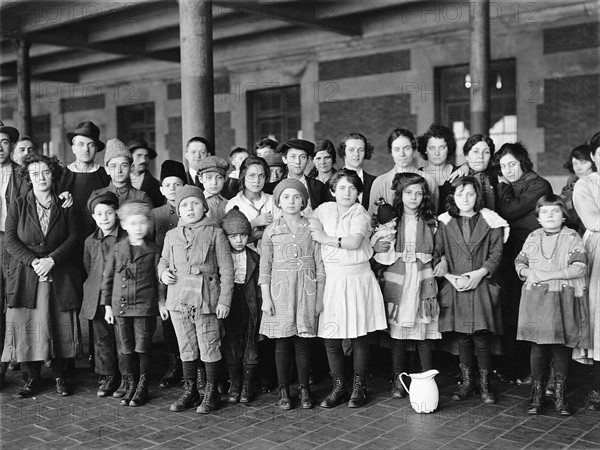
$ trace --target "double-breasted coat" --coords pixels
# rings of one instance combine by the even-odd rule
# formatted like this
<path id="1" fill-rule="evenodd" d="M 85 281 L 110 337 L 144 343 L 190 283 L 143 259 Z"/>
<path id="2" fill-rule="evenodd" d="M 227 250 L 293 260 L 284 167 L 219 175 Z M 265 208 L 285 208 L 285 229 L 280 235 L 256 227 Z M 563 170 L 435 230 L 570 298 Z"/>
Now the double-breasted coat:
<path id="1" fill-rule="evenodd" d="M 37 258 L 50 257 L 54 260 L 55 264 L 51 271 L 53 293 L 58 305 L 59 310 L 63 311 L 81 308 L 82 286 L 81 272 L 77 267 L 77 253 L 79 246 L 78 221 L 73 208 L 62 208 L 60 200 L 55 196 L 52 204 L 47 232 L 44 237 L 36 210 L 36 202 L 34 194 L 31 190 L 26 196 L 18 198 L 11 204 L 6 222 L 6 247 L 11 256 L 7 274 L 7 304 L 9 308 L 20 307 L 35 308 L 39 277 L 31 266 L 32 261 Z"/>
<path id="2" fill-rule="evenodd" d="M 157 316 L 159 312 L 158 278 L 156 272 L 160 257 L 160 250 L 155 243 L 147 239 L 134 251 L 126 237 L 115 244 L 107 256 L 102 284 L 102 293 L 101 304 L 112 306 L 114 315 L 124 317 Z"/>
<path id="3" fill-rule="evenodd" d="M 83 300 L 80 313 L 80 316 L 89 320 L 94 319 L 101 299 L 101 291 L 106 259 L 113 245 L 128 235 L 121 227 L 117 227 L 113 233 L 103 237 L 103 231 L 99 229 L 85 239 L 83 263 L 87 277 L 83 286 Z"/>
<path id="4" fill-rule="evenodd" d="M 488 274 L 474 290 L 458 292 L 447 279 L 443 279 L 439 295 L 440 312 L 439 321 L 439 332 L 457 332 L 471 334 L 477 331 L 488 331 L 502 335 L 502 323 L 500 301 L 500 287 L 496 281 L 495 275 L 501 260 L 504 240 L 508 235 L 508 224 L 492 211 L 485 209 L 480 212 L 468 244 L 464 239 L 459 221 L 445 212 L 439 218 L 440 222 L 435 236 L 434 265 L 438 263 L 443 255 L 447 259 L 449 274 L 459 275 L 482 268 L 488 269 Z"/>

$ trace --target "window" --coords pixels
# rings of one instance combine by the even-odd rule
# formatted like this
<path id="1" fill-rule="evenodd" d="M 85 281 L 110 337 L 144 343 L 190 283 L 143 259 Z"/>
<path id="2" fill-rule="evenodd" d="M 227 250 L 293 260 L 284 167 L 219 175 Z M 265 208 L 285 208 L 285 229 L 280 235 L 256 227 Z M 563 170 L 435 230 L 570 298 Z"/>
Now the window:
<path id="1" fill-rule="evenodd" d="M 281 142 L 297 136 L 301 128 L 300 107 L 300 86 L 294 86 L 285 87 L 252 91 L 248 92 L 248 141 L 250 146 L 263 137 L 270 136 Z"/>
<path id="2" fill-rule="evenodd" d="M 436 68 L 435 74 L 436 90 L 436 110 L 435 119 L 436 123 L 450 127 L 454 132 L 457 143 L 457 163 L 463 162 L 462 147 L 470 135 L 470 113 L 469 64 Z M 504 60 L 495 60 L 490 63 L 490 89 L 491 127 L 488 133 L 494 141 L 496 148 L 507 142 L 517 141 L 516 93 L 516 71 L 514 58 Z"/>
<path id="3" fill-rule="evenodd" d="M 117 108 L 117 134 L 122 141 L 126 144 L 132 140 L 143 140 L 147 141 L 150 147 L 155 148 L 156 137 L 155 132 L 155 107 L 153 102 L 147 102 L 138 104 L 125 106 Z M 149 163 L 149 169 L 154 173 L 154 160 Z"/>

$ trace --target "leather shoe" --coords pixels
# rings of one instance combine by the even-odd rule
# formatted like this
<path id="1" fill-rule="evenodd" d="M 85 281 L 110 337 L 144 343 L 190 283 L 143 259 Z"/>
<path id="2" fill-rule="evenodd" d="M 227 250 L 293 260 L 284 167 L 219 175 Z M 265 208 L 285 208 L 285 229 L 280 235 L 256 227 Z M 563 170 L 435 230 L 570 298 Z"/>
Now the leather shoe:
<path id="1" fill-rule="evenodd" d="M 71 395 L 71 391 L 69 387 L 65 383 L 64 379 L 59 377 L 60 378 L 56 378 L 56 391 L 57 395 L 65 396 L 69 396 Z"/>

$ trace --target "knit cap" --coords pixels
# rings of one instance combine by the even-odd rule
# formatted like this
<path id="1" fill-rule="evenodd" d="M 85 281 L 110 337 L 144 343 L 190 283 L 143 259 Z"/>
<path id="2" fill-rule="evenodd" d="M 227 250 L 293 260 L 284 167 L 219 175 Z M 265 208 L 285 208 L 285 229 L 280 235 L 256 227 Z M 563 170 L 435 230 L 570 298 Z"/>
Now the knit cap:
<path id="1" fill-rule="evenodd" d="M 135 215 L 143 215 L 150 218 L 151 212 L 151 207 L 146 202 L 137 200 L 127 200 L 121 204 L 117 212 L 118 216 L 121 221 L 125 220 L 128 217 Z"/>
<path id="2" fill-rule="evenodd" d="M 205 209 L 205 213 L 209 210 L 207 201 L 203 192 L 200 188 L 194 185 L 189 184 L 184 186 L 183 186 L 176 192 L 175 199 L 175 204 L 177 213 L 179 214 L 179 206 L 181 202 L 185 199 L 189 197 L 195 197 L 201 200 L 203 204 Z"/>
<path id="3" fill-rule="evenodd" d="M 203 173 L 216 172 L 224 176 L 229 168 L 229 163 L 225 160 L 217 156 L 211 156 L 206 157 L 201 160 L 200 165 L 198 169 L 198 175 Z"/>
<path id="4" fill-rule="evenodd" d="M 110 160 L 117 157 L 124 157 L 128 158 L 130 162 L 133 162 L 132 156 L 126 145 L 123 142 L 116 138 L 112 139 L 109 139 L 106 144 L 106 149 L 104 159 L 104 163 L 106 167 Z"/>
<path id="5" fill-rule="evenodd" d="M 230 211 L 228 211 L 222 220 L 222 228 L 226 235 L 230 235 L 241 234 L 251 235 L 252 231 L 251 225 L 249 221 L 245 215 L 239 210 L 238 206 L 234 206 Z"/>
<path id="6" fill-rule="evenodd" d="M 275 205 L 279 206 L 279 201 L 280 197 L 284 190 L 290 188 L 295 190 L 302 196 L 303 200 L 303 205 L 302 209 L 305 209 L 308 204 L 309 198 L 309 194 L 306 188 L 303 183 L 298 180 L 289 178 L 285 178 L 278 183 L 273 192 L 273 198 Z"/>
<path id="7" fill-rule="evenodd" d="M 393 206 L 388 203 L 382 198 L 376 203 L 378 206 L 377 219 L 379 224 L 384 224 L 398 218 L 398 215 Z"/>
<path id="8" fill-rule="evenodd" d="M 108 191 L 104 191 L 101 189 L 92 192 L 87 202 L 87 206 L 89 211 L 93 214 L 95 206 L 100 203 L 111 204 L 117 209 L 119 204 L 118 198 L 114 192 Z"/>
<path id="9" fill-rule="evenodd" d="M 282 155 L 278 153 L 270 153 L 272 154 L 267 154 L 264 158 L 267 163 L 268 166 L 271 167 L 276 166 L 280 166 L 284 167 L 285 163 L 283 162 Z"/>

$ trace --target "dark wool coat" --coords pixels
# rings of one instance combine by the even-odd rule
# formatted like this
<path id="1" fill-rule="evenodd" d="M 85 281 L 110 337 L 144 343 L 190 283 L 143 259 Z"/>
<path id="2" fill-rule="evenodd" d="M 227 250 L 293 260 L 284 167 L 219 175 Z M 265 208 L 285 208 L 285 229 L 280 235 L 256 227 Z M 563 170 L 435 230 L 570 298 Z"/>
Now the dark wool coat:
<path id="1" fill-rule="evenodd" d="M 368 212 L 369 208 L 370 194 L 372 184 L 377 177 L 370 174 L 363 170 L 363 184 L 362 205 Z"/>
<path id="2" fill-rule="evenodd" d="M 165 198 L 160 191 L 160 184 L 159 180 L 154 177 L 149 171 L 144 173 L 144 177 L 141 185 L 140 190 L 147 193 L 151 200 L 155 208 L 162 206 L 165 202 Z"/>
<path id="3" fill-rule="evenodd" d="M 101 304 L 112 306 L 114 315 L 124 317 L 149 316 L 157 316 L 159 312 L 158 280 L 156 269 L 160 259 L 160 250 L 154 242 L 146 239 L 136 252 L 130 246 L 129 239 L 125 238 L 116 243 L 107 256 L 102 285 Z"/>
<path id="4" fill-rule="evenodd" d="M 260 313 L 262 304 L 261 299 L 261 292 L 258 284 L 260 255 L 253 250 L 246 247 L 246 254 L 247 258 L 246 269 L 246 276 L 244 286 L 244 293 L 246 301 L 248 305 L 253 323 L 258 326 Z"/>
<path id="5" fill-rule="evenodd" d="M 76 256 L 80 245 L 78 237 L 78 220 L 73 208 L 61 208 L 61 201 L 55 195 L 51 209 L 48 231 L 44 238 L 36 211 L 36 201 L 32 190 L 26 196 L 16 199 L 9 208 L 6 224 L 6 245 L 11 257 L 7 273 L 7 307 L 23 307 L 34 308 L 39 278 L 31 266 L 34 259 L 48 256 L 53 258 L 55 265 L 51 271 L 53 293 L 60 310 L 78 309 L 81 305 L 82 291 L 82 280 Z"/>
<path id="6" fill-rule="evenodd" d="M 449 274 L 458 275 L 485 267 L 490 275 L 482 280 L 474 290 L 457 292 L 448 280 L 442 279 L 441 289 L 439 293 L 440 314 L 439 319 L 439 332 L 453 331 L 471 334 L 477 331 L 487 330 L 497 334 L 502 334 L 502 325 L 500 301 L 500 287 L 496 281 L 495 274 L 499 266 L 502 256 L 505 228 L 501 225 L 506 223 L 490 210 L 480 214 L 468 244 L 464 239 L 459 221 L 447 213 L 440 216 L 440 221 L 435 237 L 434 265 L 438 263 L 443 255 L 447 258 Z"/>
<path id="7" fill-rule="evenodd" d="M 178 225 L 179 217 L 174 207 L 167 203 L 161 207 L 155 208 L 152 211 L 154 229 L 149 231 L 149 235 L 154 235 L 154 241 L 159 247 L 162 250 L 165 238 L 167 232 L 173 229 Z"/>
<path id="8" fill-rule="evenodd" d="M 115 235 L 104 236 L 102 231 L 98 229 L 85 240 L 84 249 L 83 265 L 87 275 L 83 288 L 84 292 L 82 305 L 80 313 L 80 317 L 92 320 L 97 312 L 97 308 L 100 303 L 103 277 L 106 259 L 113 246 L 119 241 L 128 235 L 121 227 L 117 227 Z"/>
<path id="9" fill-rule="evenodd" d="M 497 212 L 509 223 L 511 232 L 508 240 L 505 246 L 500 270 L 503 289 L 503 318 L 505 327 L 513 329 L 517 326 L 522 283 L 515 271 L 514 262 L 530 233 L 540 227 L 535 214 L 535 207 L 537 202 L 542 196 L 552 194 L 552 188 L 549 182 L 532 170 L 523 174 L 521 178 L 512 184 L 498 183 L 498 207 Z"/>

